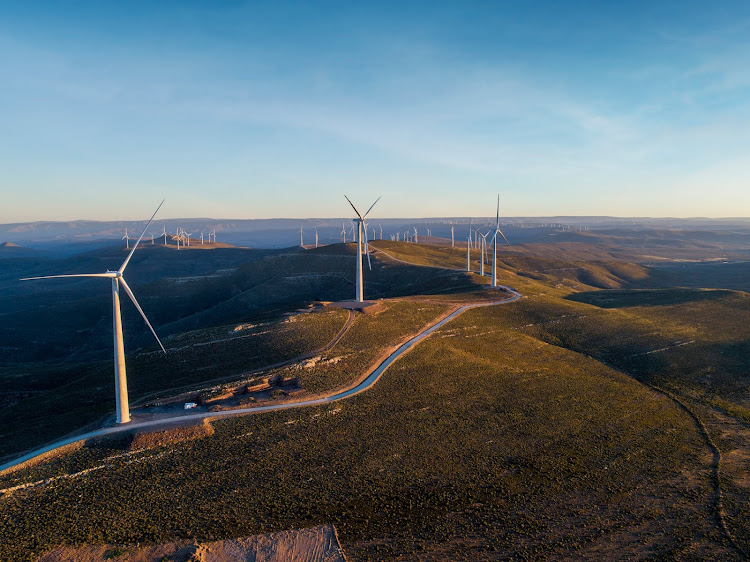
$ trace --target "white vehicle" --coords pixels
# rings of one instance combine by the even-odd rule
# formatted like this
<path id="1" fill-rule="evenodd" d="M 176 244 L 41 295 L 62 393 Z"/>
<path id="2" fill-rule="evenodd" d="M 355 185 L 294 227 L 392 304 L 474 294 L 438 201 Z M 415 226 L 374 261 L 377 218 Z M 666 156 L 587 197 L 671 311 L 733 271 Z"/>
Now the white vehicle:
<path id="1" fill-rule="evenodd" d="M 184 404 L 184 409 L 189 410 L 187 409 L 192 409 L 197 407 L 197 403 L 193 402 L 188 402 Z"/>

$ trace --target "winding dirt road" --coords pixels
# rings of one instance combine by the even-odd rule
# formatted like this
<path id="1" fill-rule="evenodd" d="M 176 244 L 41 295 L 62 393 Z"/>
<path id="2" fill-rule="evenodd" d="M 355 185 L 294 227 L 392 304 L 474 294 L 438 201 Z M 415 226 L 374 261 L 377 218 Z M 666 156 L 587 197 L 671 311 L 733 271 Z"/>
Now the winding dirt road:
<path id="1" fill-rule="evenodd" d="M 4 464 L 0 465 L 0 473 L 68 445 L 87 439 L 147 428 L 154 429 L 185 422 L 201 421 L 207 418 L 218 418 L 313 406 L 336 402 L 349 398 L 367 390 L 375 384 L 392 363 L 434 332 L 464 312 L 470 309 L 511 303 L 521 298 L 521 294 L 509 287 L 500 286 L 496 288 L 509 292 L 512 296 L 502 300 L 462 305 L 450 314 L 426 328 L 401 345 L 380 363 L 374 371 L 354 387 L 325 396 L 304 401 L 244 408 L 215 412 L 204 412 L 146 421 L 98 429 L 57 441 Z"/>

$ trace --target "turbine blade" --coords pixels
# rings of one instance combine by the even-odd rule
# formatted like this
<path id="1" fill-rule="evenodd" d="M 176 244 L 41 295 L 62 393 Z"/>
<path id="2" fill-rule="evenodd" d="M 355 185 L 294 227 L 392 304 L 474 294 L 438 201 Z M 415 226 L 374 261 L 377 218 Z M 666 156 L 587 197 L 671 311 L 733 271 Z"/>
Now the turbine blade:
<path id="1" fill-rule="evenodd" d="M 500 234 L 507 244 L 508 246 L 512 245 L 510 243 L 501 231 L 498 229 L 499 234 Z"/>
<path id="2" fill-rule="evenodd" d="M 151 331 L 158 343 L 164 353 L 166 354 L 166 351 L 156 333 L 136 299 L 134 295 L 124 279 L 125 278 L 120 277 L 119 281 L 122 285 L 125 291 L 141 315 Z"/>
<path id="3" fill-rule="evenodd" d="M 363 220 L 363 218 L 362 216 L 353 204 L 345 194 L 345 197 L 354 210 L 358 217 L 362 220 Z"/>
<path id="4" fill-rule="evenodd" d="M 498 193 L 497 203 L 497 207 L 496 224 L 496 229 L 499 230 L 499 195 Z"/>
<path id="5" fill-rule="evenodd" d="M 163 204 L 165 200 L 162 200 L 150 219 L 131 251 L 119 269 L 119 273 L 122 274 L 141 240 L 145 234 L 153 219 L 160 208 Z"/>
<path id="6" fill-rule="evenodd" d="M 21 281 L 26 280 L 32 280 L 45 279 L 56 278 L 79 277 L 94 277 L 113 278 L 117 276 L 113 271 L 112 273 L 92 274 L 72 274 L 62 275 L 42 276 L 38 277 L 24 278 L 20 279 Z"/>
<path id="7" fill-rule="evenodd" d="M 366 219 L 366 217 L 375 205 L 378 202 L 381 197 L 379 196 L 376 200 L 371 206 L 365 214 L 364 216 Z"/>

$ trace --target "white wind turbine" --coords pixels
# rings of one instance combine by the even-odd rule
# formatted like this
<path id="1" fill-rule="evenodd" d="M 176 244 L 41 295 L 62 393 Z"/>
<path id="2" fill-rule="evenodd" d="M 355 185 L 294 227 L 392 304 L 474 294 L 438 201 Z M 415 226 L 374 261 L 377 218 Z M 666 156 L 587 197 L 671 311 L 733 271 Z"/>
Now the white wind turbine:
<path id="1" fill-rule="evenodd" d="M 187 243 L 187 247 L 191 246 L 190 245 L 190 235 L 191 237 L 192 233 L 184 233 L 184 231 L 183 230 L 183 234 L 186 238 Z"/>
<path id="2" fill-rule="evenodd" d="M 317 226 L 315 229 L 315 248 L 318 248 L 318 235 Z"/>
<path id="3" fill-rule="evenodd" d="M 143 318 L 164 353 L 167 353 L 162 344 L 123 276 L 124 271 L 137 247 L 164 201 L 162 201 L 148 222 L 141 235 L 118 270 L 95 274 L 73 274 L 26 278 L 20 280 L 31 280 L 57 278 L 80 277 L 86 277 L 107 278 L 111 279 L 113 308 L 114 348 L 114 362 L 116 401 L 116 420 L 119 425 L 130 421 L 124 349 L 119 291 L 121 287 L 131 300 Z"/>
<path id="4" fill-rule="evenodd" d="M 357 218 L 353 219 L 357 227 L 356 234 L 357 254 L 356 271 L 356 302 L 363 302 L 362 252 L 362 238 L 364 223 L 365 219 L 377 202 L 379 201 L 380 197 L 375 201 L 364 215 L 361 215 L 351 201 L 345 195 L 345 197 L 354 210 L 357 215 Z M 365 244 L 367 244 L 367 239 L 366 226 L 364 232 L 365 240 Z M 368 265 L 369 263 L 369 252 L 368 254 Z"/>
<path id="5" fill-rule="evenodd" d="M 451 223 L 451 247 L 454 247 L 455 245 L 454 230 L 454 226 L 452 222 Z"/>
<path id="6" fill-rule="evenodd" d="M 129 238 L 127 226 L 126 228 L 125 235 L 120 239 L 122 240 L 126 240 L 126 249 L 129 249 L 129 242 L 130 238 Z"/>
<path id="7" fill-rule="evenodd" d="M 492 263 L 491 284 L 492 288 L 497 286 L 497 270 L 496 266 L 497 256 L 497 243 L 498 245 L 497 235 L 500 234 L 500 235 L 510 247 L 510 244 L 507 239 L 501 231 L 499 227 L 499 195 L 498 193 L 497 207 L 497 211 L 495 229 L 493 236 L 491 241 L 493 245 L 493 258 Z"/>
<path id="8" fill-rule="evenodd" d="M 151 236 L 151 244 L 154 245 L 154 234 L 149 235 Z"/>
<path id="9" fill-rule="evenodd" d="M 481 248 L 480 271 L 480 275 L 484 277 L 484 268 L 486 256 L 486 238 L 489 233 L 481 234 L 483 233 L 479 232 L 481 239 Z"/>
<path id="10" fill-rule="evenodd" d="M 164 245 L 167 245 L 167 235 L 165 225 L 163 225 L 163 234 L 162 234 L 164 238 Z"/>
<path id="11" fill-rule="evenodd" d="M 343 243 L 346 243 L 346 230 L 345 225 L 346 224 L 342 223 L 342 229 L 341 234 L 343 238 Z"/>
<path id="12" fill-rule="evenodd" d="M 201 243 L 201 245 L 204 245 L 204 233 L 202 230 L 201 235 L 201 239 L 200 237 Z"/>
<path id="13" fill-rule="evenodd" d="M 418 236 L 417 227 L 414 227 L 414 242 L 417 243 L 418 243 Z"/>
<path id="14" fill-rule="evenodd" d="M 382 225 L 379 225 L 380 233 L 380 238 L 382 241 L 383 237 L 383 232 Z"/>
<path id="15" fill-rule="evenodd" d="M 303 235 L 303 226 L 301 223 L 300 230 L 300 247 L 304 248 Z"/>

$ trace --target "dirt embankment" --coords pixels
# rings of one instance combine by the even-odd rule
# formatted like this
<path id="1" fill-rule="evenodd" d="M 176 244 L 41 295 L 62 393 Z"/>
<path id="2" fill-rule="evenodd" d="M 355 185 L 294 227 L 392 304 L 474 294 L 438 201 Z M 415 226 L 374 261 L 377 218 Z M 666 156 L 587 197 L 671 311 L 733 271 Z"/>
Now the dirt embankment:
<path id="1" fill-rule="evenodd" d="M 262 535 L 204 543 L 193 541 L 182 541 L 146 547 L 102 545 L 98 546 L 70 547 L 61 547 L 40 557 L 36 562 L 160 562 L 165 560 L 176 562 L 346 562 L 337 537 L 335 529 L 332 525 L 323 525 L 312 528 L 283 531 Z"/>

